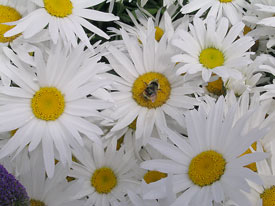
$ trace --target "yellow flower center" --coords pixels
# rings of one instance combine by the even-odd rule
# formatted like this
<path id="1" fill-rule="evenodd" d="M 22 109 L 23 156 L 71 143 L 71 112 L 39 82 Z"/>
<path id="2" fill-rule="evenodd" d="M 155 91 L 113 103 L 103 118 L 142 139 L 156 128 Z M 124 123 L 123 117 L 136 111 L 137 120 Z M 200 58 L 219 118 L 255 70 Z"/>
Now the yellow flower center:
<path id="1" fill-rule="evenodd" d="M 92 176 L 91 180 L 91 184 L 95 189 L 98 193 L 102 194 L 106 194 L 110 193 L 113 188 L 117 185 L 117 179 L 112 169 L 106 167 L 102 167 L 102 168 L 95 170 L 95 171 Z"/>
<path id="2" fill-rule="evenodd" d="M 47 121 L 52 121 L 58 119 L 61 114 L 63 113 L 65 106 L 65 102 L 64 97 L 60 91 L 57 88 L 53 87 L 41 87 L 40 90 L 35 93 L 31 101 L 31 107 L 34 115 L 39 119 L 41 119 Z"/>
<path id="3" fill-rule="evenodd" d="M 229 3 L 233 1 L 234 0 L 218 0 L 222 3 Z"/>
<path id="4" fill-rule="evenodd" d="M 47 12 L 51 15 L 56 17 L 63 18 L 69 16 L 71 13 L 72 15 L 73 6 L 71 1 L 69 0 L 44 0 L 44 5 Z"/>
<path id="5" fill-rule="evenodd" d="M 134 83 L 132 89 L 132 96 L 135 101 L 141 106 L 149 108 L 149 109 L 159 107 L 163 105 L 169 98 L 171 89 L 170 84 L 168 80 L 163 74 L 154 72 L 150 72 L 142 75 L 137 78 Z"/>
<path id="6" fill-rule="evenodd" d="M 224 173 L 226 164 L 225 160 L 221 154 L 215 151 L 211 150 L 200 153 L 191 160 L 191 161 L 188 172 L 189 177 L 192 181 L 193 183 L 202 187 L 205 186 L 210 185 L 215 182 L 219 180 Z"/>
<path id="7" fill-rule="evenodd" d="M 206 87 L 207 90 L 211 93 L 218 96 L 225 94 L 225 89 L 223 85 L 223 82 L 221 78 L 218 78 L 217 80 L 210 82 L 209 81 Z"/>
<path id="8" fill-rule="evenodd" d="M 255 172 L 257 172 L 257 167 L 255 162 L 254 162 L 252 163 L 251 163 L 245 166 L 246 167 L 250 169 Z M 249 149 L 248 149 L 241 155 L 239 156 L 241 156 L 252 153 L 253 152 Z M 256 152 L 256 142 L 255 142 L 251 145 L 252 147 Z"/>
<path id="9" fill-rule="evenodd" d="M 8 31 L 14 27 L 14 26 L 7 25 L 1 24 L 2 23 L 4 23 L 16 21 L 22 18 L 22 17 L 19 12 L 14 9 L 14 8 L 7 6 L 0 5 L 0 37 L 0 42 L 3 43 L 11 42 L 19 36 L 22 34 L 15 35 L 10 37 L 4 37 L 4 34 Z"/>
<path id="10" fill-rule="evenodd" d="M 200 63 L 205 67 L 209 69 L 212 69 L 216 67 L 221 66 L 224 64 L 224 57 L 223 53 L 219 50 L 215 48 L 209 47 L 211 48 L 207 48 L 201 51 L 199 58 Z"/>
<path id="11" fill-rule="evenodd" d="M 42 202 L 38 200 L 31 199 L 30 202 L 30 206 L 45 206 L 45 203 Z"/>
<path id="12" fill-rule="evenodd" d="M 164 33 L 163 29 L 162 29 L 159 27 L 155 27 L 156 31 L 155 32 L 155 38 L 157 41 L 161 41 L 160 40 L 162 37 Z"/>
<path id="13" fill-rule="evenodd" d="M 147 184 L 158 181 L 163 178 L 165 178 L 168 176 L 166 175 L 168 174 L 157 171 L 149 171 L 143 176 L 145 177 L 143 177 L 145 181 Z"/>
<path id="14" fill-rule="evenodd" d="M 260 196 L 262 200 L 262 206 L 275 206 L 275 186 L 270 187 L 269 189 L 265 189 L 263 193 L 261 194 L 260 195 Z"/>

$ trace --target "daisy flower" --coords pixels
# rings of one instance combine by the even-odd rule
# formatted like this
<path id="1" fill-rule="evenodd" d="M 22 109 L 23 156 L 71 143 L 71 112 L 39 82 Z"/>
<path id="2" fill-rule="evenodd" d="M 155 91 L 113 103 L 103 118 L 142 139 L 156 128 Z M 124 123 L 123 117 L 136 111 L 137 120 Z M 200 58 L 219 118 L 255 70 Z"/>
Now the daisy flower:
<path id="1" fill-rule="evenodd" d="M 137 168 L 136 162 L 131 154 L 124 154 L 123 150 L 116 151 L 114 146 L 109 146 L 105 151 L 103 146 L 95 143 L 90 149 L 75 150 L 74 154 L 78 161 L 79 162 L 73 162 L 69 176 L 73 177 L 76 179 L 70 190 L 76 192 L 72 199 L 76 199 L 88 197 L 85 205 L 106 206 L 113 206 L 128 205 L 128 198 L 126 198 L 127 190 L 131 189 L 131 190 L 135 189 L 138 185 L 137 173 L 135 171 Z"/>
<path id="2" fill-rule="evenodd" d="M 76 47 L 77 45 L 77 37 L 87 45 L 91 48 L 89 40 L 86 33 L 84 31 L 83 27 L 92 32 L 107 39 L 109 39 L 108 35 L 100 29 L 91 24 L 87 19 L 94 21 L 112 21 L 120 19 L 112 14 L 102 12 L 92 9 L 87 8 L 92 7 L 105 1 L 105 0 L 94 1 L 86 0 L 82 1 L 74 0 L 32 0 L 37 5 L 37 9 L 31 12 L 26 16 L 11 24 L 12 25 L 17 25 L 4 34 L 5 37 L 10 37 L 22 33 L 25 38 L 29 38 L 33 36 L 46 27 L 52 40 L 56 44 L 59 38 L 63 39 L 64 44 L 70 44 Z"/>
<path id="3" fill-rule="evenodd" d="M 106 71 L 107 67 L 103 64 L 98 62 L 101 57 L 90 52 L 90 50 L 84 50 L 84 43 L 72 50 L 70 46 L 64 47 L 60 43 L 53 47 L 45 61 L 41 52 L 36 51 L 35 58 L 36 65 L 33 69 L 35 73 L 21 66 L 20 62 L 16 55 L 13 56 L 14 64 L 10 64 L 0 68 L 0 71 L 11 79 L 16 86 L 6 87 L 0 87 L 1 100 L 0 113 L 1 120 L 0 132 L 5 132 L 16 130 L 15 134 L 9 140 L 0 151 L 0 159 L 14 152 L 19 153 L 28 145 L 28 150 L 32 152 L 40 143 L 42 144 L 45 167 L 49 177 L 52 177 L 54 173 L 54 159 L 56 151 L 59 153 L 60 159 L 63 164 L 71 162 L 71 148 L 81 145 L 83 146 L 82 135 L 86 136 L 93 141 L 101 142 L 98 136 L 102 134 L 102 130 L 97 126 L 86 120 L 85 117 L 97 116 L 101 116 L 98 111 L 113 105 L 90 95 L 99 88 L 108 85 L 109 82 L 101 78 L 98 74 Z M 88 94 L 92 97 L 87 98 Z"/>
<path id="4" fill-rule="evenodd" d="M 250 55 L 247 51 L 254 43 L 253 39 L 247 36 L 239 37 L 239 36 L 244 28 L 244 24 L 240 22 L 229 28 L 228 20 L 224 17 L 217 23 L 214 18 L 209 18 L 206 24 L 199 18 L 194 18 L 193 23 L 189 25 L 190 33 L 184 30 L 178 30 L 177 38 L 172 40 L 172 44 L 182 50 L 184 54 L 178 54 L 172 57 L 172 62 L 180 62 L 181 66 L 176 73 L 181 74 L 186 73 L 192 74 L 201 72 L 203 80 L 207 83 L 213 73 L 225 80 L 230 77 L 241 79 L 241 73 L 236 68 L 246 66 L 251 62 Z"/>
<path id="5" fill-rule="evenodd" d="M 182 6 L 181 11 L 184 14 L 190 13 L 196 11 L 195 17 L 199 17 L 203 16 L 206 11 L 208 10 L 206 19 L 207 18 L 211 16 L 213 16 L 218 19 L 222 17 L 227 17 L 232 25 L 236 24 L 237 23 L 242 20 L 242 17 L 244 13 L 244 8 L 248 7 L 248 3 L 244 0 L 207 0 L 203 1 L 197 0 L 190 0 L 188 4 Z"/>
<path id="6" fill-rule="evenodd" d="M 259 152 L 241 156 L 240 155 L 246 151 L 251 144 L 259 139 L 266 133 L 265 129 L 254 128 L 248 132 L 244 132 L 243 128 L 245 127 L 247 121 L 250 117 L 252 113 L 248 113 L 241 118 L 233 125 L 235 111 L 235 107 L 231 108 L 226 116 L 223 115 L 224 107 L 224 98 L 220 97 L 216 104 L 215 103 L 208 115 L 202 108 L 190 111 L 186 116 L 188 139 L 186 139 L 169 129 L 168 134 L 172 143 L 164 142 L 158 139 L 151 138 L 148 143 L 169 159 L 167 160 L 159 159 L 146 161 L 140 164 L 142 168 L 164 172 L 173 174 L 173 191 L 179 194 L 175 202 L 170 206 L 197 205 L 203 204 L 209 206 L 214 202 L 221 203 L 226 199 L 231 199 L 235 202 L 243 206 L 251 205 L 249 201 L 240 191 L 249 191 L 249 187 L 245 179 L 261 184 L 261 181 L 258 175 L 247 168 L 243 167 L 249 163 L 259 161 L 267 157 L 267 154 Z"/>
<path id="7" fill-rule="evenodd" d="M 107 56 L 111 66 L 119 76 L 111 75 L 107 76 L 115 81 L 113 85 L 116 91 L 112 93 L 115 103 L 114 113 L 110 116 L 118 121 L 111 131 L 116 131 L 124 128 L 131 124 L 136 118 L 136 129 L 135 134 L 137 139 L 141 137 L 145 138 L 150 136 L 155 126 L 159 132 L 164 133 L 167 126 L 166 114 L 177 121 L 179 125 L 184 125 L 184 119 L 182 113 L 187 110 L 192 108 L 199 102 L 190 95 L 200 91 L 200 87 L 192 85 L 192 80 L 175 75 L 175 64 L 169 60 L 173 54 L 172 49 L 169 49 L 169 45 L 164 35 L 158 43 L 155 39 L 155 30 L 153 27 L 151 31 L 148 35 L 147 41 L 142 44 L 142 49 L 136 38 L 130 39 L 126 32 L 122 29 L 122 35 L 124 43 L 127 49 L 127 55 L 123 53 L 113 46 L 109 46 L 110 55 Z"/>

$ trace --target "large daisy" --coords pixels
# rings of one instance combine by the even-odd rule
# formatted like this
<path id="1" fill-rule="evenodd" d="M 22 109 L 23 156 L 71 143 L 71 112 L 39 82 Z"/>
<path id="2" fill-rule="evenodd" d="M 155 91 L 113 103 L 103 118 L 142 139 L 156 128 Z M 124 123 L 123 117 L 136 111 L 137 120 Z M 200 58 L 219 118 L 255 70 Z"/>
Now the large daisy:
<path id="1" fill-rule="evenodd" d="M 62 44 L 57 44 L 50 52 L 49 56 L 45 57 L 46 61 L 45 63 L 42 53 L 36 50 L 35 57 L 36 66 L 31 71 L 21 65 L 19 60 L 15 54 L 13 57 L 13 63 L 0 68 L 1 72 L 7 76 L 13 81 L 15 86 L 8 87 L 2 86 L 0 89 L 0 97 L 1 101 L 0 112 L 1 121 L 0 132 L 4 132 L 16 130 L 15 134 L 9 140 L 0 151 L 0 157 L 2 158 L 17 151 L 17 154 L 28 145 L 29 152 L 33 150 L 41 143 L 42 144 L 45 166 L 48 176 L 52 178 L 54 171 L 54 158 L 57 154 L 53 151 L 58 151 L 60 159 L 62 163 L 71 162 L 71 147 L 75 147 L 83 144 L 82 138 L 81 134 L 94 141 L 100 142 L 98 135 L 102 134 L 101 129 L 97 126 L 86 120 L 85 117 L 96 116 L 101 116 L 98 111 L 110 106 L 110 103 L 95 98 L 90 94 L 99 88 L 108 84 L 108 82 L 97 75 L 106 70 L 106 66 L 98 62 L 101 57 L 93 54 L 88 50 L 84 50 L 83 43 L 71 51 L 70 47 L 62 47 Z"/>
<path id="2" fill-rule="evenodd" d="M 116 131 L 126 127 L 132 123 L 136 118 L 136 129 L 135 134 L 137 138 L 150 136 L 155 126 L 161 133 L 165 131 L 166 126 L 167 128 L 166 114 L 177 121 L 179 125 L 184 125 L 184 119 L 182 113 L 188 109 L 193 108 L 198 102 L 191 94 L 201 91 L 197 86 L 193 86 L 194 82 L 187 78 L 181 76 L 177 76 L 175 72 L 175 64 L 170 61 L 171 56 L 173 53 L 169 46 L 166 36 L 164 35 L 158 43 L 155 39 L 155 31 L 154 26 L 148 33 L 147 41 L 140 45 L 137 38 L 130 39 L 127 33 L 122 30 L 122 37 L 127 50 L 127 54 L 123 53 L 113 46 L 109 45 L 109 50 L 112 55 L 107 56 L 111 66 L 119 76 L 109 75 L 108 77 L 114 80 L 114 90 L 118 90 L 112 93 L 115 103 L 115 110 L 111 116 L 118 121 L 111 131 Z"/>
<path id="3" fill-rule="evenodd" d="M 239 36 L 244 28 L 244 24 L 240 22 L 229 28 L 228 20 L 224 17 L 218 22 L 213 18 L 209 18 L 206 24 L 200 18 L 194 18 L 193 23 L 189 25 L 190 32 L 183 30 L 178 30 L 178 35 L 172 43 L 183 51 L 183 53 L 175 55 L 172 59 L 172 61 L 181 63 L 180 67 L 177 72 L 179 75 L 186 72 L 190 74 L 201 72 L 203 80 L 207 82 L 213 73 L 221 77 L 225 80 L 229 77 L 240 79 L 242 74 L 236 69 L 241 67 L 246 66 L 251 62 L 249 54 L 247 51 L 254 43 L 253 39 L 247 36 L 239 37 Z"/>
<path id="4" fill-rule="evenodd" d="M 248 168 L 242 167 L 250 163 L 258 161 L 267 157 L 268 155 L 264 153 L 255 153 L 241 156 L 249 147 L 252 143 L 256 141 L 264 135 L 266 131 L 255 128 L 245 132 L 244 127 L 251 113 L 247 113 L 234 124 L 233 123 L 236 106 L 232 108 L 224 118 L 224 100 L 221 96 L 215 105 L 213 106 L 208 115 L 201 107 L 199 111 L 194 110 L 187 114 L 186 119 L 188 135 L 188 140 L 172 131 L 168 131 L 172 144 L 153 138 L 150 139 L 149 143 L 162 154 L 169 158 L 168 160 L 160 159 L 146 161 L 141 164 L 141 167 L 151 170 L 156 170 L 167 173 L 171 173 L 174 175 L 173 190 L 179 194 L 177 200 L 170 206 L 196 205 L 200 205 L 203 201 L 203 205 L 212 205 L 212 201 L 221 203 L 226 199 L 231 199 L 235 202 L 243 206 L 251 205 L 248 199 L 239 191 L 249 191 L 249 187 L 245 179 L 261 184 L 259 176 Z"/>
<path id="5" fill-rule="evenodd" d="M 37 9 L 31 12 L 25 17 L 13 23 L 9 23 L 12 25 L 16 25 L 14 28 L 5 33 L 4 37 L 10 37 L 22 33 L 25 38 L 30 38 L 43 29 L 47 27 L 49 32 L 50 36 L 54 43 L 57 43 L 58 39 L 61 38 L 65 44 L 71 44 L 75 47 L 77 44 L 77 37 L 83 41 L 86 45 L 91 47 L 89 40 L 86 33 L 84 31 L 83 27 L 96 34 L 108 39 L 109 38 L 107 34 L 89 22 L 87 19 L 94 21 L 113 21 L 119 19 L 113 15 L 114 14 L 101 12 L 93 9 L 87 9 L 96 5 L 105 1 L 105 0 L 94 1 L 86 0 L 82 1 L 74 0 L 32 0 L 37 5 Z"/>

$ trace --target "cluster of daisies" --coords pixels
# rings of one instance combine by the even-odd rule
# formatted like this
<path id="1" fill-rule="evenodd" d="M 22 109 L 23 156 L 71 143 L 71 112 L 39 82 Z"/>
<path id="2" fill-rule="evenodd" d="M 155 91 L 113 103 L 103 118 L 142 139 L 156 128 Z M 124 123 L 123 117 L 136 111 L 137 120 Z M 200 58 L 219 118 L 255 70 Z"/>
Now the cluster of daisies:
<path id="1" fill-rule="evenodd" d="M 152 0 L 127 1 L 105 0 L 0 0 L 0 206 L 275 206 L 275 79 L 275 4 L 274 0 L 163 0 L 160 9 L 154 14 L 146 7 Z M 136 3 L 136 10 L 124 10 L 130 21 L 125 21 L 115 13 L 118 4 L 129 4 Z M 114 26 L 99 28 L 106 23 Z M 108 8 L 104 12 L 98 8 Z"/>

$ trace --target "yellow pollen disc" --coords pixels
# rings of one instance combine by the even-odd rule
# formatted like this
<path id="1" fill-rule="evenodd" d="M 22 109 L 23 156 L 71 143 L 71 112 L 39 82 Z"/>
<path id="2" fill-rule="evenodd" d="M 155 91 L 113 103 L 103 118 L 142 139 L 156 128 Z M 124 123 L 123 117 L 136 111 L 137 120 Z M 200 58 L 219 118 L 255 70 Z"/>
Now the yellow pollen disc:
<path id="1" fill-rule="evenodd" d="M 137 78 L 134 83 L 132 89 L 132 96 L 135 101 L 141 106 L 146 107 L 150 109 L 159 107 L 161 106 L 169 99 L 170 95 L 171 88 L 170 84 L 168 80 L 163 74 L 154 72 L 150 72 L 142 75 Z M 150 85 L 151 82 L 151 85 L 153 81 L 157 81 L 159 86 L 155 90 L 155 94 L 150 100 L 149 98 L 145 96 L 146 91 Z"/>
<path id="2" fill-rule="evenodd" d="M 260 196 L 262 200 L 262 206 L 275 206 L 275 186 L 270 187 L 269 189 L 265 189 L 263 193 L 261 194 L 260 195 Z"/>
<path id="3" fill-rule="evenodd" d="M 38 200 L 31 199 L 30 202 L 30 206 L 45 206 L 45 203 L 42 202 Z"/>
<path id="4" fill-rule="evenodd" d="M 234 0 L 218 0 L 222 3 L 229 3 L 233 1 Z"/>
<path id="5" fill-rule="evenodd" d="M 41 119 L 47 121 L 52 121 L 58 119 L 63 112 L 65 107 L 65 102 L 64 97 L 60 91 L 54 87 L 41 87 L 40 90 L 35 93 L 31 101 L 31 107 L 34 115 L 39 119 Z"/>
<path id="6" fill-rule="evenodd" d="M 254 162 L 252 163 L 251 163 L 245 166 L 246 167 L 252 170 L 252 171 L 257 172 L 257 167 L 255 162 Z M 239 156 L 241 156 L 252 153 L 253 152 L 249 149 L 248 149 L 241 155 Z M 256 142 L 254 142 L 251 146 L 256 152 Z"/>
<path id="7" fill-rule="evenodd" d="M 218 96 L 225 94 L 225 89 L 223 85 L 223 82 L 221 78 L 218 78 L 217 80 L 210 82 L 209 81 L 206 87 L 207 90 L 211 93 Z"/>
<path id="8" fill-rule="evenodd" d="M 145 177 L 143 177 L 145 181 L 147 184 L 158 181 L 163 178 L 165 178 L 168 176 L 166 175 L 168 174 L 157 171 L 149 171 L 143 176 Z"/>
<path id="9" fill-rule="evenodd" d="M 155 32 L 155 38 L 157 41 L 161 41 L 160 40 L 162 37 L 164 33 L 163 29 L 162 29 L 159 27 L 155 27 L 156 31 Z"/>
<path id="10" fill-rule="evenodd" d="M 212 48 L 207 48 L 201 51 L 199 58 L 200 63 L 205 67 L 209 69 L 212 69 L 216 67 L 221 66 L 224 64 L 224 57 L 223 53 L 219 50 L 211 47 Z"/>
<path id="11" fill-rule="evenodd" d="M 224 173 L 226 164 L 225 160 L 221 154 L 215 151 L 211 150 L 200 153 L 191 160 L 191 161 L 188 172 L 189 177 L 192 181 L 195 184 L 202 187 L 205 186 L 210 185 L 215 182 L 219 180 Z"/>
<path id="12" fill-rule="evenodd" d="M 14 27 L 14 26 L 7 25 L 1 24 L 2 23 L 4 23 L 16 21 L 22 18 L 22 17 L 19 12 L 14 9 L 14 8 L 7 6 L 0 5 L 0 37 L 0 42 L 3 43 L 11 42 L 19 36 L 22 34 L 15 35 L 10 37 L 4 37 L 4 34 L 8 31 Z"/>
<path id="13" fill-rule="evenodd" d="M 95 171 L 92 176 L 91 180 L 91 184 L 95 189 L 98 193 L 102 194 L 106 194 L 110 193 L 113 188 L 117 185 L 117 179 L 112 169 L 106 167 L 102 167 L 102 168 L 95 170 Z"/>
<path id="14" fill-rule="evenodd" d="M 69 16 L 71 13 L 72 15 L 73 6 L 71 1 L 69 0 L 44 0 L 44 5 L 47 12 L 51 15 L 56 17 L 63 18 Z"/>

